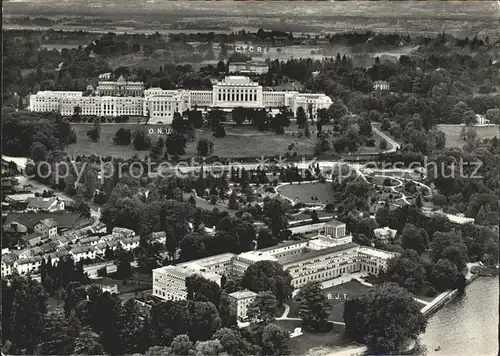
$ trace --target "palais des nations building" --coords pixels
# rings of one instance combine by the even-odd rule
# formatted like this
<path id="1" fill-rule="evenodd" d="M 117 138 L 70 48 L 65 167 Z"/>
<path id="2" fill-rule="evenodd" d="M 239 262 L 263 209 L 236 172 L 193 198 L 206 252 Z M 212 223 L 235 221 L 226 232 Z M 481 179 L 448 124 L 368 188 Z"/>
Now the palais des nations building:
<path id="1" fill-rule="evenodd" d="M 295 91 L 281 91 L 263 90 L 262 86 L 245 76 L 226 76 L 223 80 L 214 82 L 211 90 L 164 90 L 160 88 L 151 88 L 145 90 L 143 82 L 134 82 L 126 81 L 122 75 L 117 81 L 100 80 L 97 87 L 91 95 L 85 96 L 80 91 L 41 91 L 30 96 L 29 111 L 40 112 L 58 112 L 64 116 L 73 115 L 75 107 L 80 107 L 80 115 L 110 116 L 114 117 L 123 115 L 149 117 L 149 123 L 170 124 L 176 111 L 180 113 L 195 107 L 202 109 L 217 108 L 228 111 L 238 107 L 261 109 L 276 109 L 284 106 L 289 108 L 294 112 L 301 106 L 307 111 L 308 107 L 312 107 L 314 118 L 318 109 L 329 107 L 332 102 L 331 98 L 323 94 L 300 93 Z"/>

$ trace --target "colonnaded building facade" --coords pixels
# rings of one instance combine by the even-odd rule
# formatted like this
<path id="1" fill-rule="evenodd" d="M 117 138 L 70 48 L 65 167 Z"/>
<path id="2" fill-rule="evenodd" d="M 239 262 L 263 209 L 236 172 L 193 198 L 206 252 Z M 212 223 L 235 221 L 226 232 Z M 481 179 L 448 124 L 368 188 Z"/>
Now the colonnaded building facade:
<path id="1" fill-rule="evenodd" d="M 238 255 L 226 253 L 176 265 L 170 265 L 153 270 L 153 295 L 165 300 L 181 300 L 186 299 L 187 295 L 185 284 L 186 277 L 197 274 L 220 285 L 222 275 L 231 275 L 242 276 L 249 266 L 259 261 L 275 261 L 281 264 L 284 270 L 288 270 L 293 278 L 291 283 L 294 288 L 300 288 L 310 281 L 324 282 L 348 274 L 358 272 L 376 275 L 386 269 L 388 261 L 398 254 L 382 250 L 363 246 L 352 242 L 352 235 L 346 235 L 346 225 L 336 220 L 331 220 L 318 230 L 317 236 L 299 241 L 293 241 L 267 248 L 242 253 Z"/>
<path id="2" fill-rule="evenodd" d="M 181 112 L 197 107 L 201 109 L 217 108 L 228 111 L 238 107 L 261 109 L 270 109 L 284 107 L 289 107 L 294 113 L 300 107 L 307 111 L 311 106 L 314 119 L 318 109 L 329 107 L 332 102 L 331 98 L 323 94 L 301 93 L 294 91 L 281 91 L 263 90 L 262 86 L 245 76 L 229 76 L 213 84 L 212 90 L 164 90 L 160 88 L 144 89 L 143 82 L 128 82 L 122 75 L 116 82 L 110 81 L 101 81 L 92 95 L 86 96 L 80 91 L 41 91 L 30 96 L 29 111 L 40 112 L 58 112 L 65 116 L 74 115 L 75 107 L 79 107 L 81 115 L 109 116 L 114 117 L 123 115 L 149 117 L 149 123 L 171 124 L 175 112 Z"/>

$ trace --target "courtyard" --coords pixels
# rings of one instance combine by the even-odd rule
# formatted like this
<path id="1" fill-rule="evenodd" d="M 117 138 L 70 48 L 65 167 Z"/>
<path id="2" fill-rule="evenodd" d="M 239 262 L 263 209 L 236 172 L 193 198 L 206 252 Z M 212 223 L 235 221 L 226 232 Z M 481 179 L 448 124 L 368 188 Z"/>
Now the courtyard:
<path id="1" fill-rule="evenodd" d="M 327 288 L 323 290 L 332 308 L 329 320 L 336 322 L 344 322 L 343 318 L 344 304 L 346 300 L 359 296 L 366 290 L 370 288 L 356 281 L 349 281 L 342 284 Z M 287 317 L 294 318 L 299 318 L 299 312 L 300 304 L 296 297 L 295 297 L 286 303 L 290 306 L 290 311 Z"/>

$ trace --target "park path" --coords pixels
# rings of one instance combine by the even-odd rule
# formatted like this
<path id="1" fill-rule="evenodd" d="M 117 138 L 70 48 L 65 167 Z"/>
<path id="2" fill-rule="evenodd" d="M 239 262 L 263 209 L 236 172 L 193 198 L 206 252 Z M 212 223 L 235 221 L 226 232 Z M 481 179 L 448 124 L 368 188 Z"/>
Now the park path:
<path id="1" fill-rule="evenodd" d="M 290 307 L 289 305 L 284 303 L 283 305 L 285 308 L 285 309 L 281 317 L 275 319 L 279 320 L 283 320 L 287 319 L 288 315 L 290 311 Z"/>

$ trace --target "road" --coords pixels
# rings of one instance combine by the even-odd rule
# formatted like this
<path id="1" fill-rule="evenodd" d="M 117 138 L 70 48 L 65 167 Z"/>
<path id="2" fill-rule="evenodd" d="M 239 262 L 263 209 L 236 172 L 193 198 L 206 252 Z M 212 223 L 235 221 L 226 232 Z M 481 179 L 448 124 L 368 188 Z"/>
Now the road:
<path id="1" fill-rule="evenodd" d="M 400 144 L 399 144 L 386 134 L 379 129 L 374 125 L 372 123 L 372 130 L 375 132 L 384 139 L 385 139 L 390 146 L 390 148 L 382 152 L 386 153 L 390 153 L 394 152 L 399 149 L 400 149 Z"/>

